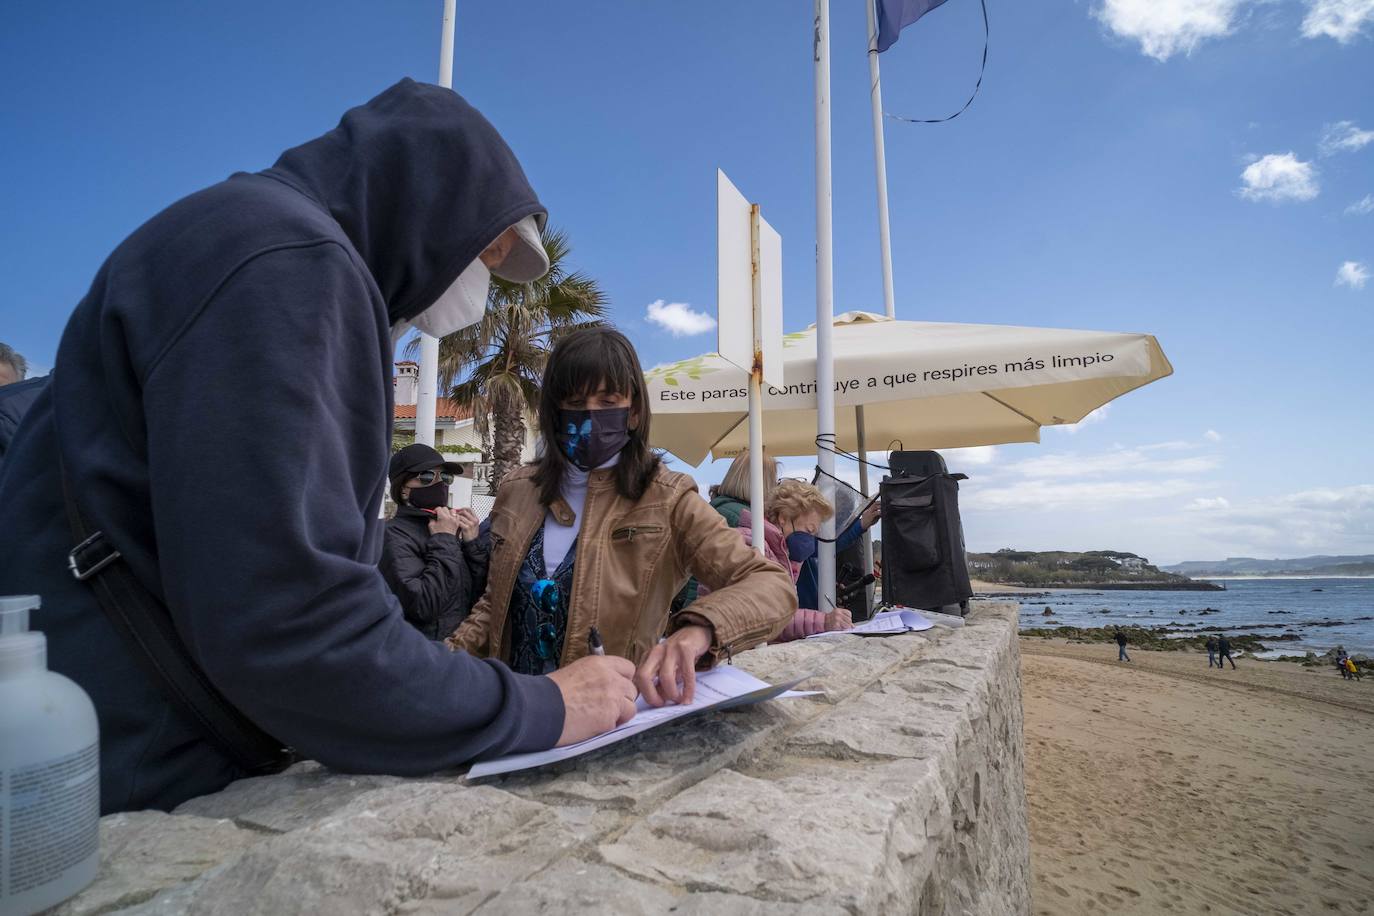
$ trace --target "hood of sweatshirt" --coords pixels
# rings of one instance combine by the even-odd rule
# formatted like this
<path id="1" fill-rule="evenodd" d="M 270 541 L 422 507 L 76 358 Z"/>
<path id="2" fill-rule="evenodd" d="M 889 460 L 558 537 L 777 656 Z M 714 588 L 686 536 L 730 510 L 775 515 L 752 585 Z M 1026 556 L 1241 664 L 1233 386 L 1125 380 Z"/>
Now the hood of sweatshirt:
<path id="1" fill-rule="evenodd" d="M 547 215 L 510 148 L 486 118 L 452 90 L 404 79 L 370 101 L 346 112 L 337 127 L 320 137 L 284 152 L 272 167 L 260 173 L 295 188 L 327 210 L 344 231 L 368 267 L 385 300 L 392 325 L 411 320 L 434 304 L 474 260 L 508 228 L 533 215 L 541 228 Z"/>

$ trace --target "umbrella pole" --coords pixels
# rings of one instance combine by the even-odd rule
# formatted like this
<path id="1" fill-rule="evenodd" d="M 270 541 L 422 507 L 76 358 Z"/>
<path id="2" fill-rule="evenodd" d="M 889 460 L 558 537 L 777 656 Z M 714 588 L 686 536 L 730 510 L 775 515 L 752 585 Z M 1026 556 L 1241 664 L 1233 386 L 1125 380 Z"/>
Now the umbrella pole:
<path id="1" fill-rule="evenodd" d="M 855 416 L 859 463 L 859 475 L 860 489 L 865 501 L 870 496 L 865 427 L 864 405 L 857 405 L 855 409 Z M 865 575 L 873 571 L 872 529 L 865 529 L 862 536 L 862 554 Z M 871 610 L 874 597 L 874 584 L 870 584 L 866 587 L 867 605 Z"/>
<path id="2" fill-rule="evenodd" d="M 765 519 L 763 465 L 762 405 L 761 391 L 762 381 L 761 372 L 757 368 L 750 376 L 749 401 L 750 506 L 752 545 L 761 554 L 765 554 L 765 540 L 764 523 Z"/>

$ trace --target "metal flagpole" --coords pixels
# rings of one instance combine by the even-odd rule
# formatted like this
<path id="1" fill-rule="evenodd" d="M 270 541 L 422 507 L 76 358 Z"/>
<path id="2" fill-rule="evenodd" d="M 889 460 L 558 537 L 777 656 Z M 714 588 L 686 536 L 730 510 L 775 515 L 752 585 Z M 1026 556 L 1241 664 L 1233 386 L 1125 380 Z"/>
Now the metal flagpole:
<path id="1" fill-rule="evenodd" d="M 832 183 L 831 164 L 830 67 L 829 0 L 815 0 L 814 29 L 816 200 L 817 239 L 816 248 L 817 352 L 817 430 L 819 485 L 827 499 L 834 505 L 834 447 L 835 439 L 833 337 Z M 829 612 L 835 608 L 835 523 L 833 515 L 822 524 L 818 559 L 820 611 Z"/>
<path id="2" fill-rule="evenodd" d="M 435 442 L 437 419 L 437 400 L 439 345 L 439 339 L 422 332 L 420 336 L 420 351 L 416 414 L 415 442 L 433 446 Z M 452 88 L 452 81 L 456 0 L 445 0 L 441 36 L 441 54 L 439 70 L 439 84 L 445 88 Z"/>
<path id="3" fill-rule="evenodd" d="M 765 519 L 764 493 L 762 407 L 763 350 L 762 289 L 760 238 L 760 206 L 755 203 L 750 206 L 750 215 L 753 339 L 753 363 L 751 369 L 749 388 L 749 422 L 751 540 L 756 550 L 766 555 L 764 523 Z"/>
<path id="4" fill-rule="evenodd" d="M 877 48 L 876 0 L 865 0 L 868 21 L 869 41 L 868 56 L 870 75 L 870 97 L 874 138 L 881 265 L 885 314 L 890 318 L 895 318 L 895 298 L 892 263 L 885 153 L 885 135 L 882 109 L 879 54 Z M 861 490 L 865 497 L 869 496 L 867 455 L 863 406 L 857 406 L 856 411 L 856 424 Z M 863 560 L 865 573 L 873 570 L 872 530 L 865 530 L 863 537 Z M 867 589 L 868 603 L 871 608 L 874 589 L 871 584 Z"/>
<path id="5" fill-rule="evenodd" d="M 870 93 L 874 138 L 881 260 L 885 312 L 888 318 L 895 318 L 895 297 L 893 279 L 885 154 L 885 142 L 881 95 L 879 55 L 877 49 L 876 0 L 866 0 L 869 35 L 868 57 L 870 73 Z"/>

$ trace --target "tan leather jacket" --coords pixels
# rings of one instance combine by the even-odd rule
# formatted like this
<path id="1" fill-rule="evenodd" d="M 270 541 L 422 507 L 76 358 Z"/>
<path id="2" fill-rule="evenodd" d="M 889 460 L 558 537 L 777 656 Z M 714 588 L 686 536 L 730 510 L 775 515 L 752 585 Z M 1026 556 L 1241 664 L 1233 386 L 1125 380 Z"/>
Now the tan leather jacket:
<path id="1" fill-rule="evenodd" d="M 688 624 L 709 624 L 715 636 L 703 666 L 773 638 L 791 619 L 797 605 L 796 591 L 787 573 L 752 550 L 698 494 L 693 478 L 661 467 L 639 501 L 626 500 L 616 491 L 612 468 L 590 473 L 582 525 L 579 533 L 569 613 L 560 668 L 588 653 L 587 633 L 594 624 L 601 631 L 607 654 L 621 655 L 638 664 L 662 636 Z M 508 611 L 519 570 L 547 510 L 540 504 L 531 467 L 514 470 L 501 485 L 490 518 L 491 551 L 486 592 L 447 644 L 475 655 L 509 661 L 510 641 Z M 670 602 L 691 575 L 713 589 L 670 621 Z M 571 525 L 575 514 L 561 498 L 551 508 L 554 522 Z"/>

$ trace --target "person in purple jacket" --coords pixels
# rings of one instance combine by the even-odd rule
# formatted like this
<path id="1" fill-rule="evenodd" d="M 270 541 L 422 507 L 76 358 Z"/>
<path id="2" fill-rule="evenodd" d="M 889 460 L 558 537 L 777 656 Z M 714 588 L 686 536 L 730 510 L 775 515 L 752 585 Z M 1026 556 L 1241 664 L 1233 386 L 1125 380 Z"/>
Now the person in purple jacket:
<path id="1" fill-rule="evenodd" d="M 517 675 L 502 663 L 450 651 L 409 626 L 379 570 L 392 408 L 391 362 L 396 341 L 411 326 L 441 337 L 480 319 L 492 274 L 527 283 L 549 268 L 539 239 L 546 215 L 511 151 L 493 127 L 453 91 L 405 80 L 344 115 L 335 130 L 286 152 L 265 172 L 239 173 L 173 204 L 133 232 L 106 260 L 66 326 L 52 376 L 18 425 L 0 471 L 0 594 L 38 593 L 43 601 L 34 626 L 47 633 L 51 668 L 76 680 L 92 696 L 100 722 L 103 811 L 172 807 L 251 773 L 235 746 L 178 696 L 102 607 L 93 586 L 125 572 L 164 614 L 205 688 L 275 744 L 339 770 L 407 775 L 584 739 L 616 725 L 634 712 L 633 666 L 623 658 L 587 657 L 545 677 Z M 110 571 L 79 561 L 83 582 L 67 571 L 78 529 L 100 531 Z"/>

